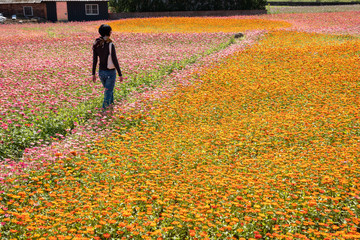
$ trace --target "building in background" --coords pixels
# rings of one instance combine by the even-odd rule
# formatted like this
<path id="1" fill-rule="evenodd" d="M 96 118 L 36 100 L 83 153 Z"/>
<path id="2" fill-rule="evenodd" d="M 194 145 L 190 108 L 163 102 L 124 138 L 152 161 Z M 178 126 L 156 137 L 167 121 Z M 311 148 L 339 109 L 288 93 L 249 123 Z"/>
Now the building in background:
<path id="1" fill-rule="evenodd" d="M 8 17 L 15 15 L 19 18 L 39 18 L 54 22 L 59 21 L 84 21 L 103 20 L 109 18 L 108 9 L 108 0 L 94 0 L 90 1 L 86 0 L 0 0 L 0 13 Z"/>

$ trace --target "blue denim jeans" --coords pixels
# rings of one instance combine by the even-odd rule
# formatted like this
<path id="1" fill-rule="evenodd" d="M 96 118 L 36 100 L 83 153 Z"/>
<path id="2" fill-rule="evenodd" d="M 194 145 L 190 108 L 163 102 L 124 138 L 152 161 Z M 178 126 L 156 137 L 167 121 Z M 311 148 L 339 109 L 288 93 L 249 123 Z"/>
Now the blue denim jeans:
<path id="1" fill-rule="evenodd" d="M 99 70 L 99 77 L 105 90 L 104 93 L 104 99 L 102 108 L 103 108 L 104 111 L 109 105 L 114 104 L 114 98 L 113 93 L 115 85 L 116 77 L 116 70 L 114 69 L 112 70 Z"/>

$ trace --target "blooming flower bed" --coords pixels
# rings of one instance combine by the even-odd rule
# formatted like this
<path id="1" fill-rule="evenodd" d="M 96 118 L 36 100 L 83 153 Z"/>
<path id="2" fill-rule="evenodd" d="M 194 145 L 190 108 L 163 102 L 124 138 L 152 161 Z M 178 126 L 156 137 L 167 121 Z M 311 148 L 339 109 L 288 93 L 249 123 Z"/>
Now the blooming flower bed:
<path id="1" fill-rule="evenodd" d="M 219 18 L 187 17 L 164 17 L 160 18 L 153 18 L 145 19 L 141 18 L 137 19 L 129 19 L 112 22 L 111 24 L 114 30 L 129 32 L 144 32 L 151 33 L 158 32 L 191 33 L 218 32 L 229 32 L 227 33 L 241 32 L 251 30 L 271 30 L 290 27 L 292 25 L 287 22 L 279 20 L 260 19 L 256 17 L 242 19 L 234 18 Z"/>
<path id="2" fill-rule="evenodd" d="M 182 70 L 178 69 L 163 81 L 173 80 L 171 87 L 136 93 L 137 102 L 120 104 L 115 114 L 111 132 L 101 135 L 79 151 L 58 150 L 52 163 L 43 163 L 42 170 L 25 172 L 7 179 L 0 196 L 1 238 L 58 239 L 324 239 L 355 239 L 360 237 L 358 232 L 360 208 L 359 135 L 358 85 L 360 76 L 357 70 L 360 42 L 358 37 L 287 31 L 273 31 L 264 36 L 264 32 L 248 33 L 252 38 L 241 41 Z M 245 44 L 252 44 L 257 37 L 261 37 L 259 43 L 248 48 Z M 124 118 L 133 125 L 123 126 Z M 192 85 L 183 79 L 192 79 Z M 157 98 L 165 93 L 167 98 Z M 175 89 L 176 82 L 182 84 Z M 312 31 L 320 31 L 315 27 Z"/>
<path id="3" fill-rule="evenodd" d="M 2 64 L 0 75 L 2 79 L 1 85 L 0 132 L 1 137 L 0 158 L 4 160 L 0 166 L 0 179 L 16 173 L 31 166 L 41 166 L 43 161 L 50 161 L 53 157 L 54 149 L 50 150 L 46 147 L 51 142 L 58 146 L 57 140 L 63 139 L 71 133 L 80 132 L 75 129 L 94 118 L 98 118 L 97 107 L 101 105 L 101 86 L 89 84 L 89 66 L 91 66 L 91 44 L 96 35 L 97 23 L 73 23 L 69 24 L 59 23 L 60 24 L 23 25 L 9 26 L 5 26 L 0 33 L 3 48 L 0 52 L 0 57 L 6 59 Z M 163 82 L 162 77 L 195 61 L 200 57 L 217 51 L 231 44 L 233 33 L 217 33 L 208 28 L 211 33 L 138 33 L 118 32 L 114 32 L 113 37 L 117 45 L 119 59 L 124 75 L 128 77 L 124 84 L 118 85 L 115 91 L 117 99 L 122 99 L 129 95 L 148 91 Z M 94 135 L 85 132 L 99 132 L 98 125 L 103 123 L 97 122 L 86 126 L 81 142 L 71 140 L 69 145 L 78 148 L 85 145 L 84 141 L 90 140 Z M 263 28 L 275 28 L 289 25 L 284 23 L 261 20 L 255 21 L 249 26 L 242 26 L 236 30 Z M 19 163 L 18 159 L 25 151 L 25 160 Z M 142 32 L 148 32 L 148 28 L 144 28 Z M 10 51 L 12 58 L 7 57 Z M 214 30 L 219 26 L 213 25 Z M 134 26 L 132 22 L 127 25 Z M 11 39 L 12 44 L 8 44 Z"/>
<path id="4" fill-rule="evenodd" d="M 287 21 L 293 25 L 292 29 L 299 31 L 310 32 L 316 32 L 336 34 L 344 34 L 359 35 L 360 31 L 360 21 L 359 17 L 360 11 L 350 11 L 346 12 L 334 12 L 312 13 L 286 14 L 281 14 L 267 15 L 262 17 L 265 19 L 280 20 Z"/>
<path id="5" fill-rule="evenodd" d="M 22 25 L 16 27 L 10 26 L 13 33 L 18 31 L 17 40 L 10 44 L 8 37 L 1 38 L 0 59 L 7 59 L 1 63 L 0 75 L 2 79 L 0 95 L 0 134 L 2 143 L 0 149 L 0 159 L 9 158 L 18 158 L 26 147 L 45 145 L 54 138 L 61 138 L 78 124 L 82 124 L 87 120 L 94 117 L 97 107 L 101 105 L 101 86 L 90 84 L 91 46 L 96 34 L 86 31 L 77 33 L 69 31 L 79 24 L 69 24 L 65 26 L 60 25 L 66 34 L 54 33 L 50 35 L 41 35 L 40 30 L 30 34 L 30 38 L 26 38 L 26 28 Z M 124 84 L 117 86 L 117 98 L 124 97 L 134 91 L 143 91 L 156 85 L 155 79 L 184 64 L 188 61 L 209 53 L 217 48 L 230 43 L 231 35 L 219 33 L 191 34 L 148 34 L 114 33 L 113 37 L 117 47 L 120 64 L 127 79 Z M 43 29 L 57 28 L 57 24 L 46 24 Z M 73 109 L 70 113 L 68 109 Z"/>

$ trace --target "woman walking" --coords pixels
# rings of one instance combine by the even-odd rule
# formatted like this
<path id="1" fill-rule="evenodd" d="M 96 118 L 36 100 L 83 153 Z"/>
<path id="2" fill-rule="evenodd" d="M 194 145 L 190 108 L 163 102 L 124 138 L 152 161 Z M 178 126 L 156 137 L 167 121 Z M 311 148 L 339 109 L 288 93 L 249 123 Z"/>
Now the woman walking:
<path id="1" fill-rule="evenodd" d="M 95 84 L 96 80 L 96 68 L 99 57 L 99 77 L 105 90 L 104 93 L 104 98 L 102 108 L 103 112 L 112 107 L 114 103 L 114 98 L 113 93 L 115 85 L 116 77 L 116 70 L 119 76 L 119 81 L 122 82 L 123 80 L 121 70 L 117 58 L 116 54 L 115 47 L 110 37 L 112 30 L 110 26 L 102 23 L 98 30 L 101 37 L 97 38 L 93 46 L 93 58 L 92 75 L 92 79 Z"/>

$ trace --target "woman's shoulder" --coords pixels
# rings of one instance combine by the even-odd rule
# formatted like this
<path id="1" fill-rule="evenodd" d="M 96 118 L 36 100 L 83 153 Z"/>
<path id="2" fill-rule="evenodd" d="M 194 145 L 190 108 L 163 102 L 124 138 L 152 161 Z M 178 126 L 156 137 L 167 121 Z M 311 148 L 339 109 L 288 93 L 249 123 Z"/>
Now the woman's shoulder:
<path id="1" fill-rule="evenodd" d="M 104 44 L 103 39 L 99 38 L 98 38 L 94 41 L 93 45 L 93 49 L 95 49 L 103 45 Z"/>
<path id="2" fill-rule="evenodd" d="M 96 38 L 94 42 L 94 44 L 98 43 L 104 40 L 100 38 Z"/>

